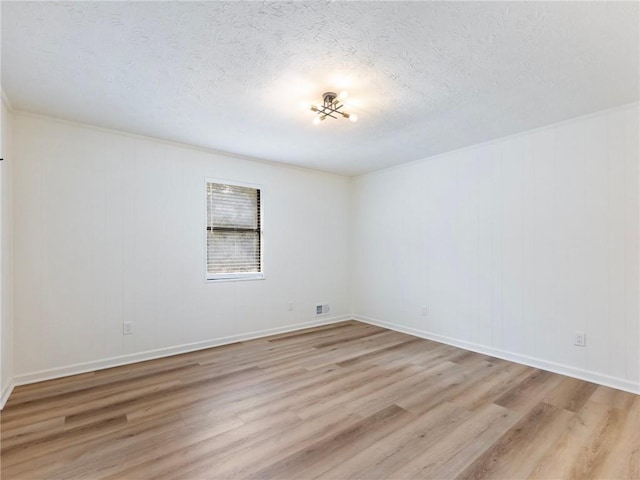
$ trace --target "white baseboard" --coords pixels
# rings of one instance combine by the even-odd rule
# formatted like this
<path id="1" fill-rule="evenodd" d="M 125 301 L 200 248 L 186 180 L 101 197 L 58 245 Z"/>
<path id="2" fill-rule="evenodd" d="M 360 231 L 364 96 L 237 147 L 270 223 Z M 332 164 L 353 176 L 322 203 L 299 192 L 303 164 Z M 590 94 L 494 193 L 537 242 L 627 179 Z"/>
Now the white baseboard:
<path id="1" fill-rule="evenodd" d="M 353 315 L 353 319 L 366 323 L 386 328 L 418 337 L 427 339 L 484 354 L 548 371 L 572 377 L 640 395 L 640 384 L 627 380 L 552 362 L 537 358 L 498 349 L 482 345 L 436 334 L 421 330 L 371 318 L 360 315 Z"/>
<path id="2" fill-rule="evenodd" d="M 13 380 L 10 380 L 7 386 L 2 390 L 0 398 L 0 410 L 2 410 L 14 388 L 14 384 Z"/>
<path id="3" fill-rule="evenodd" d="M 14 386 L 22 385 L 84 373 L 175 355 L 248 340 L 324 325 L 340 322 L 353 319 L 351 315 L 323 317 L 322 319 L 280 327 L 224 337 L 186 344 L 168 347 L 93 361 L 38 371 L 14 376 L 10 384 L 11 388 L 2 394 L 2 407 L 8 398 Z"/>
<path id="4" fill-rule="evenodd" d="M 34 372 L 15 376 L 4 389 L 0 398 L 0 410 L 3 408 L 15 386 L 22 385 L 135 363 L 204 349 L 308 328 L 340 322 L 352 319 L 414 336 L 431 340 L 552 372 L 592 382 L 636 394 L 640 394 L 640 385 L 634 382 L 544 360 L 440 335 L 417 329 L 375 319 L 360 315 L 341 315 L 343 316 L 326 317 L 318 320 L 258 331 L 163 348 L 88 362 Z"/>

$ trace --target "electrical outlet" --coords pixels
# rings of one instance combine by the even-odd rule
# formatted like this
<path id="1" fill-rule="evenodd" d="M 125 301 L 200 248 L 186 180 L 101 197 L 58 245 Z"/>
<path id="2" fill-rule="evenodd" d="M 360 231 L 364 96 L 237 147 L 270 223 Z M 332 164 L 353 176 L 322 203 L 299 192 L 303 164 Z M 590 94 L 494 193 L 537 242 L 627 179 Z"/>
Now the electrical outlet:
<path id="1" fill-rule="evenodd" d="M 126 322 L 124 323 L 123 324 L 123 335 L 129 335 L 133 334 L 133 324 L 130 322 Z"/>
<path id="2" fill-rule="evenodd" d="M 586 333 L 582 332 L 576 332 L 575 334 L 574 341 L 574 345 L 582 347 L 586 347 Z"/>
<path id="3" fill-rule="evenodd" d="M 421 316 L 427 316 L 427 307 L 426 305 L 422 305 L 421 308 Z"/>
<path id="4" fill-rule="evenodd" d="M 293 311 L 294 309 L 294 302 L 290 301 L 288 303 L 288 311 Z"/>

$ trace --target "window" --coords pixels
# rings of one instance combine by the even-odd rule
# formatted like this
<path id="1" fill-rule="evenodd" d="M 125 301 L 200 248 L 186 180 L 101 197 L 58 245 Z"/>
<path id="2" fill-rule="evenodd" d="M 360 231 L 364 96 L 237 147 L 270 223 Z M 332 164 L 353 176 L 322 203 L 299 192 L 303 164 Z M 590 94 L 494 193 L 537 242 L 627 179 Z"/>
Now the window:
<path id="1" fill-rule="evenodd" d="M 206 185 L 207 205 L 207 222 L 206 226 L 207 244 L 207 280 L 238 279 L 250 279 L 263 278 L 262 263 L 261 194 L 260 188 L 207 181 Z"/>

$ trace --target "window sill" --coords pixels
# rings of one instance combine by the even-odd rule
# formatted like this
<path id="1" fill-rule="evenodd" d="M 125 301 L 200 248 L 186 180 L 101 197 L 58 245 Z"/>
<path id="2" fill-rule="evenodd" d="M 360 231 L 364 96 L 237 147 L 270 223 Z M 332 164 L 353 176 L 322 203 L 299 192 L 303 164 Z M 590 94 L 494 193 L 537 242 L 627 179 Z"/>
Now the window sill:
<path id="1" fill-rule="evenodd" d="M 242 273 L 240 274 L 230 274 L 208 275 L 205 280 L 208 283 L 235 281 L 265 280 L 264 273 Z"/>

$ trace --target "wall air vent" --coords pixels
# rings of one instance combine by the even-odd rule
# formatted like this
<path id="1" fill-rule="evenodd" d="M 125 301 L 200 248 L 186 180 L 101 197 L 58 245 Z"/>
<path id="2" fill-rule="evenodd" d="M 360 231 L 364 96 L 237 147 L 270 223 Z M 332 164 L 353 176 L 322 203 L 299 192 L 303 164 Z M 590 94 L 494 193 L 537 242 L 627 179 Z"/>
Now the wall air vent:
<path id="1" fill-rule="evenodd" d="M 315 308 L 316 308 L 316 316 L 325 315 L 326 315 L 330 312 L 330 308 L 328 303 L 326 304 L 317 304 Z"/>

